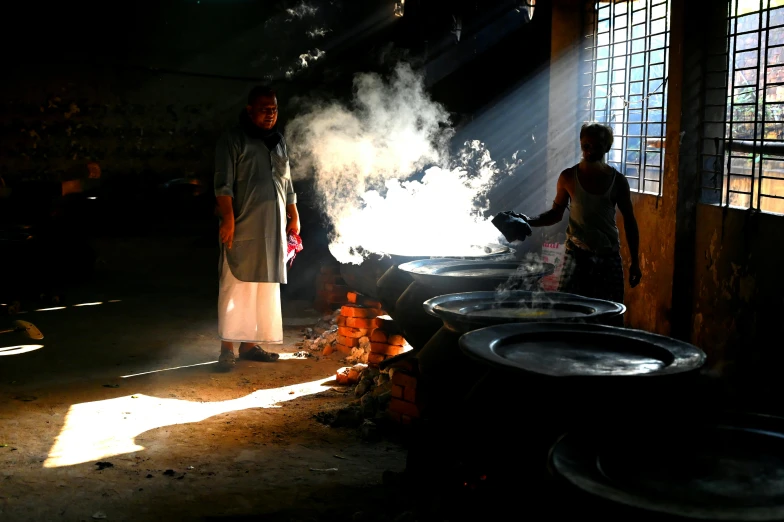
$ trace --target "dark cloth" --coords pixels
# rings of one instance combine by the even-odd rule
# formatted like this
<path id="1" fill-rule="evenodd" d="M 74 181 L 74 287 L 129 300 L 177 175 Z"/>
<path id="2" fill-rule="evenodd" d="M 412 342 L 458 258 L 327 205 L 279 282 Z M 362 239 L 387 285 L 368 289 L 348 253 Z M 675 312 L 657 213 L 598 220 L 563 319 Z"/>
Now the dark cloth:
<path id="1" fill-rule="evenodd" d="M 503 235 L 506 240 L 510 242 L 517 240 L 523 240 L 532 234 L 532 230 L 525 217 L 519 214 L 509 211 L 505 211 L 498 214 L 493 218 L 492 223 Z"/>
<path id="2" fill-rule="evenodd" d="M 620 253 L 597 254 L 580 248 L 567 241 L 562 275 L 559 284 L 559 292 L 569 293 L 591 298 L 601 299 L 623 304 L 624 292 L 624 274 Z"/>

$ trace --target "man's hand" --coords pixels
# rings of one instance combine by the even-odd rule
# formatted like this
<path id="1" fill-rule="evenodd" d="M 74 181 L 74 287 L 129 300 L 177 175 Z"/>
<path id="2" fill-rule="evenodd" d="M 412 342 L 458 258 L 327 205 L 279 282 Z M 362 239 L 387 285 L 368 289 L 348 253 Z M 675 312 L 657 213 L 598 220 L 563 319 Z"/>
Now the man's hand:
<path id="1" fill-rule="evenodd" d="M 299 235 L 300 231 L 300 225 L 299 216 L 294 216 L 293 218 L 289 217 L 288 223 L 286 229 L 286 235 L 288 236 L 290 232 L 294 232 L 295 234 Z"/>
<path id="2" fill-rule="evenodd" d="M 642 275 L 640 267 L 638 263 L 634 263 L 630 266 L 629 275 L 629 279 L 630 287 L 633 288 L 637 286 L 640 282 Z"/>
<path id="3" fill-rule="evenodd" d="M 221 243 L 226 245 L 228 249 L 232 248 L 233 241 L 235 229 L 235 225 L 233 220 L 227 220 L 225 219 L 221 221 L 219 230 L 219 234 Z"/>

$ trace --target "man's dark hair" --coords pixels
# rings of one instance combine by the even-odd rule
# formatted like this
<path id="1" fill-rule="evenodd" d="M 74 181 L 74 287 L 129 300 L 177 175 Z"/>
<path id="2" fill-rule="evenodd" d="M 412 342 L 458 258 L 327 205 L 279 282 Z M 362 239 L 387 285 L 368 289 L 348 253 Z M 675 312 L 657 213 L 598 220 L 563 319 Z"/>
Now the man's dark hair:
<path id="1" fill-rule="evenodd" d="M 248 96 L 248 105 L 252 105 L 258 98 L 265 97 L 276 97 L 276 92 L 272 87 L 264 85 L 260 85 L 253 88 L 250 92 Z"/>

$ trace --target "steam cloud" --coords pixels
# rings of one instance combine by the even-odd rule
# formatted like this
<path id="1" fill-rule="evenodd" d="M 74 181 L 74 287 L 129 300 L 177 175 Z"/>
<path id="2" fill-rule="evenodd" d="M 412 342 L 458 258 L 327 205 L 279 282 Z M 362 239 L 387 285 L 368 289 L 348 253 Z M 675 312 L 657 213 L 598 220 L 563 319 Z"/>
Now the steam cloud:
<path id="1" fill-rule="evenodd" d="M 354 102 L 350 107 L 336 102 L 315 104 L 288 125 L 288 135 L 292 159 L 300 176 L 313 173 L 322 208 L 334 229 L 329 251 L 342 263 L 360 263 L 366 253 L 413 255 L 468 255 L 480 253 L 487 244 L 497 242 L 500 234 L 483 214 L 488 204 L 485 196 L 496 176 L 513 166 L 498 167 L 479 141 L 470 142 L 452 159 L 447 151 L 453 132 L 449 124 L 449 115 L 441 105 L 431 100 L 427 94 L 421 77 L 405 64 L 399 64 L 388 81 L 376 74 L 359 74 L 354 77 Z M 408 178 L 425 168 L 421 181 Z"/>
<path id="2" fill-rule="evenodd" d="M 289 20 L 296 18 L 301 19 L 307 16 L 311 16 L 315 15 L 318 10 L 318 7 L 309 5 L 303 1 L 294 7 L 286 9 L 287 14 L 291 17 Z"/>

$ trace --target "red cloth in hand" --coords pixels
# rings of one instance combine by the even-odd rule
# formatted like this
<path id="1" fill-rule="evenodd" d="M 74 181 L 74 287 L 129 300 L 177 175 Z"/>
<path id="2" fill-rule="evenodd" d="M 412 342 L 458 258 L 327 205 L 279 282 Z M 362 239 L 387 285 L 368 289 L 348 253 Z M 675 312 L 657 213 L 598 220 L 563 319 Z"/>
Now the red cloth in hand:
<path id="1" fill-rule="evenodd" d="M 285 262 L 289 263 L 290 268 L 297 253 L 303 250 L 303 246 L 302 241 L 300 236 L 294 232 L 290 232 L 288 236 L 287 245 L 287 254 L 286 252 Z"/>

